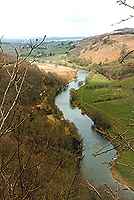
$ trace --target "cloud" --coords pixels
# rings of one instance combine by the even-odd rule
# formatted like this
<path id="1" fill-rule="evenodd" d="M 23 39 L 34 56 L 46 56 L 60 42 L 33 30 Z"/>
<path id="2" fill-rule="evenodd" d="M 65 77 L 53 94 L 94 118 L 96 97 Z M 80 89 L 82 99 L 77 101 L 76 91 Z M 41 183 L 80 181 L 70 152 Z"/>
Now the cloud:
<path id="1" fill-rule="evenodd" d="M 12 37 L 30 36 L 37 35 L 35 36 L 46 34 L 49 36 L 66 36 L 64 35 L 72 36 L 76 36 L 83 35 L 87 36 L 91 34 L 96 34 L 111 30 L 115 27 L 112 27 L 110 25 L 117 22 L 122 18 L 127 18 L 130 14 L 134 14 L 134 13 L 127 9 L 122 7 L 117 6 L 116 0 L 100 0 L 102 1 L 94 0 L 95 1 L 89 0 L 29 0 L 4 0 L 1 2 L 0 23 L 1 26 L 0 31 L 0 35 L 4 35 Z M 119 25 L 114 28 L 125 26 L 129 26 L 134 27 L 131 19 L 130 22 Z"/>

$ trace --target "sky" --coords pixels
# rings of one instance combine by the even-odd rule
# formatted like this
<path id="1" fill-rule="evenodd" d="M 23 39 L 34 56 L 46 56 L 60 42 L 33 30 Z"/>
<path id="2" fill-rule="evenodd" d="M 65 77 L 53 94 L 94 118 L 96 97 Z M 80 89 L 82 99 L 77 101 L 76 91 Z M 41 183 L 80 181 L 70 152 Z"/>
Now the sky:
<path id="1" fill-rule="evenodd" d="M 116 0 L 1 0 L 0 7 L 0 36 L 4 36 L 6 38 L 14 38 L 39 36 L 43 36 L 45 34 L 49 37 L 55 36 L 62 37 L 69 36 L 67 37 L 84 36 L 88 36 L 102 33 L 112 31 L 110 30 L 126 27 L 134 27 L 134 18 L 128 21 L 119 25 L 110 26 L 111 24 L 115 24 L 123 18 L 127 18 L 130 14 L 134 15 L 134 11 L 123 7 L 116 4 Z"/>

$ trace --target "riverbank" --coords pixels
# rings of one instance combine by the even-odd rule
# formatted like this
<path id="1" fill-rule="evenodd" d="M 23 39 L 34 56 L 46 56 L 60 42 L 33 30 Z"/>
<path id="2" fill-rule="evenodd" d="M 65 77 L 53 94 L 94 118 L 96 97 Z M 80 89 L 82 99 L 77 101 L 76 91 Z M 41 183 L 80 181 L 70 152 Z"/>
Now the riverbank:
<path id="1" fill-rule="evenodd" d="M 47 67 L 41 66 L 40 70 L 48 76 L 48 80 L 44 77 L 46 87 L 45 92 L 47 91 L 47 93 L 42 94 L 42 100 L 40 105 L 35 106 L 34 111 L 36 115 L 37 126 L 39 130 L 42 129 L 46 136 L 47 140 L 45 144 L 46 148 L 46 158 L 47 156 L 46 162 L 43 163 L 45 167 L 44 174 L 49 174 L 45 176 L 49 178 L 50 173 L 51 181 L 48 186 L 47 193 L 49 199 L 54 199 L 55 197 L 58 199 L 66 198 L 69 190 L 74 190 L 74 194 L 77 199 L 77 194 L 79 190 L 80 158 L 82 153 L 82 147 L 79 135 L 74 125 L 68 121 L 63 118 L 63 115 L 55 105 L 54 101 L 58 91 L 63 88 L 65 84 L 75 78 L 77 71 L 73 70 L 71 75 L 69 71 L 71 69 L 66 69 L 62 67 L 54 67 L 53 65 Z M 75 178 L 72 188 L 70 189 L 70 183 Z M 41 146 L 45 146 L 42 145 L 44 141 L 42 136 L 41 140 Z M 46 122 L 44 121 L 44 117 L 46 117 Z M 43 123 L 43 128 L 42 126 Z"/>
<path id="2" fill-rule="evenodd" d="M 112 175 L 114 178 L 116 180 L 122 185 L 126 187 L 126 189 L 130 190 L 131 188 L 133 191 L 133 185 L 130 185 L 130 182 L 124 178 L 120 175 L 116 168 L 116 162 L 117 161 L 113 162 L 112 169 Z"/>
<path id="3" fill-rule="evenodd" d="M 115 146 L 119 144 L 118 151 L 120 156 L 116 160 L 121 162 L 115 162 L 114 168 L 114 172 L 117 172 L 112 174 L 114 175 L 116 174 L 115 178 L 120 177 L 121 182 L 123 180 L 127 180 L 127 185 L 134 186 L 134 173 L 131 167 L 133 164 L 133 159 L 134 155 L 132 156 L 132 152 L 128 150 L 128 145 L 127 147 L 129 141 L 131 147 L 134 143 L 129 139 L 133 137 L 133 126 L 131 126 L 133 117 L 133 112 L 132 112 L 134 96 L 133 91 L 133 86 L 134 77 L 129 78 L 121 81 L 115 81 L 109 80 L 105 77 L 99 74 L 92 76 L 92 79 L 88 79 L 85 86 L 84 86 L 77 91 L 73 92 L 73 104 L 79 106 L 82 110 L 82 112 L 86 114 L 93 119 L 97 127 L 97 128 L 101 129 L 101 132 L 106 132 L 105 137 L 109 139 Z M 127 143 L 123 141 L 126 139 Z M 128 167 L 125 167 L 127 163 Z M 123 163 L 124 165 L 119 164 Z M 117 173 L 119 174 L 117 177 Z"/>

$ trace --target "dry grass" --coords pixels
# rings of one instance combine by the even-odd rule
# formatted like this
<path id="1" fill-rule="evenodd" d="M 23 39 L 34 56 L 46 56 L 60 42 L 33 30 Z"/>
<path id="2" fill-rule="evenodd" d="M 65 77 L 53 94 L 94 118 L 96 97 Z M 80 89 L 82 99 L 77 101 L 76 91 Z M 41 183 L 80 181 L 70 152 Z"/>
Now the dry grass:
<path id="1" fill-rule="evenodd" d="M 97 63 L 97 64 L 101 62 L 103 63 L 107 63 L 115 61 L 119 59 L 121 51 L 124 45 L 130 52 L 133 48 L 134 50 L 134 35 L 132 34 L 126 34 L 124 35 L 110 35 L 109 39 L 106 42 L 105 40 L 106 36 L 102 37 L 99 38 L 99 36 L 94 39 L 88 39 L 88 38 L 80 43 L 79 48 L 81 49 L 79 53 L 80 58 L 89 60 L 91 61 L 92 59 L 92 63 Z M 75 50 L 73 50 L 74 52 L 77 51 L 77 46 Z"/>
<path id="2" fill-rule="evenodd" d="M 50 64 L 45 65 L 47 64 L 37 64 L 41 71 L 42 70 L 46 72 L 46 73 L 50 72 L 57 75 L 59 78 L 63 80 L 68 82 L 69 81 L 75 78 L 77 70 L 75 69 L 74 69 L 67 67 L 58 65 Z"/>

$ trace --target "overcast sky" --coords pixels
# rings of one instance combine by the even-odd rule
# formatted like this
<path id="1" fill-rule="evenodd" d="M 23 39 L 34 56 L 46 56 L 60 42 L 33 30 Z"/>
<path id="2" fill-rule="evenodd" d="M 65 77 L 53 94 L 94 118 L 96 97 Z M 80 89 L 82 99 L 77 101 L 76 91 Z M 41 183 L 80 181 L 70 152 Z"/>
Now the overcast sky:
<path id="1" fill-rule="evenodd" d="M 110 25 L 119 21 L 123 18 L 127 18 L 130 14 L 134 15 L 134 11 L 132 11 L 116 4 L 116 0 L 1 0 L 0 7 L 0 36 L 4 35 L 4 37 L 22 37 L 41 36 L 45 34 L 49 37 L 54 36 L 87 36 L 100 33 L 107 32 L 113 29 L 124 27 L 134 27 L 134 18 L 127 22 L 113 27 Z"/>

